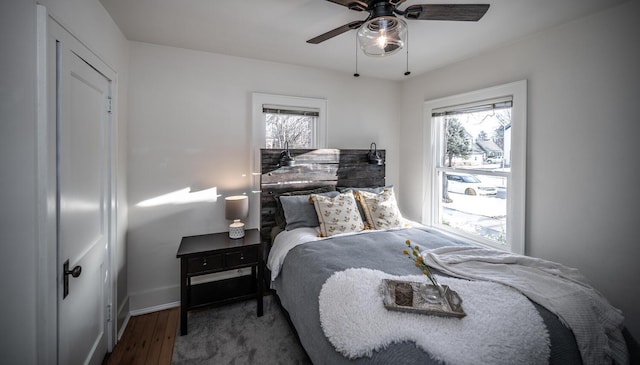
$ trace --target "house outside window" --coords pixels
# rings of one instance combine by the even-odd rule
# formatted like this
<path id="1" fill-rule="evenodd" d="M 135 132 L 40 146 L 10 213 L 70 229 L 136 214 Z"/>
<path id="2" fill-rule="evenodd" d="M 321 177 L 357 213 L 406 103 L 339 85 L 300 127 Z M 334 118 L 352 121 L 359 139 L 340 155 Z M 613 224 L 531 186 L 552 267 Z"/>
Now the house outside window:
<path id="1" fill-rule="evenodd" d="M 526 80 L 514 83 L 432 101 L 425 102 L 425 119 L 428 145 L 433 147 L 428 151 L 425 184 L 427 191 L 423 213 L 424 223 L 493 247 L 517 253 L 524 254 L 524 246 L 526 119 Z"/>

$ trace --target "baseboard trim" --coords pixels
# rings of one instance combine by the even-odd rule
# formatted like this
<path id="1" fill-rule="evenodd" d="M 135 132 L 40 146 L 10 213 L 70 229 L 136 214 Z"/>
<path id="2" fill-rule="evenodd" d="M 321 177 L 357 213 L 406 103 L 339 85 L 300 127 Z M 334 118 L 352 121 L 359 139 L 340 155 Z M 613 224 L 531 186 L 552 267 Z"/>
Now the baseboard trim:
<path id="1" fill-rule="evenodd" d="M 177 302 L 173 302 L 155 306 L 140 309 L 136 310 L 132 310 L 127 313 L 125 318 L 122 324 L 119 329 L 117 336 L 117 341 L 120 341 L 125 331 L 129 321 L 131 317 L 150 313 L 167 309 L 175 308 L 180 306 L 180 302 L 178 300 Z"/>
<path id="2" fill-rule="evenodd" d="M 117 341 L 118 343 L 121 339 L 123 335 L 128 324 L 130 317 L 131 319 L 131 314 L 127 314 L 118 332 L 117 337 Z"/>
<path id="3" fill-rule="evenodd" d="M 125 298 L 117 309 L 115 316 L 116 325 L 117 331 L 117 335 L 116 342 L 120 340 L 123 334 L 128 322 L 130 315 L 129 309 L 130 307 L 129 300 L 129 296 L 126 296 Z"/>
<path id="4" fill-rule="evenodd" d="M 176 302 L 173 302 L 154 306 L 130 311 L 129 314 L 130 316 L 134 316 L 146 314 L 154 312 L 173 308 L 181 306 L 179 301 Z"/>

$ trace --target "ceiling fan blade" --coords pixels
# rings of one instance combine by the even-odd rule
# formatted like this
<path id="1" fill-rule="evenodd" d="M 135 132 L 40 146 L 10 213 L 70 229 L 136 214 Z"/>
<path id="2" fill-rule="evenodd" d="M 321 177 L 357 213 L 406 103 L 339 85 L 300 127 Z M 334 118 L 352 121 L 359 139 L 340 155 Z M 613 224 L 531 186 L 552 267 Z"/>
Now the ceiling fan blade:
<path id="1" fill-rule="evenodd" d="M 405 2 L 407 0 L 388 0 L 388 2 L 389 4 L 394 6 L 394 7 L 399 5 Z"/>
<path id="2" fill-rule="evenodd" d="M 369 4 L 365 1 L 359 0 L 326 0 L 333 3 L 344 6 L 352 10 L 359 11 L 367 10 Z"/>
<path id="3" fill-rule="evenodd" d="M 311 39 L 307 40 L 307 43 L 316 44 L 320 43 L 324 41 L 339 35 L 350 30 L 359 28 L 364 22 L 363 20 L 359 21 L 354 21 L 334 29 L 315 37 Z"/>
<path id="4" fill-rule="evenodd" d="M 419 4 L 413 5 L 404 10 L 404 15 L 407 19 L 430 20 L 466 21 L 477 21 L 481 19 L 488 10 L 490 5 L 488 4 Z"/>

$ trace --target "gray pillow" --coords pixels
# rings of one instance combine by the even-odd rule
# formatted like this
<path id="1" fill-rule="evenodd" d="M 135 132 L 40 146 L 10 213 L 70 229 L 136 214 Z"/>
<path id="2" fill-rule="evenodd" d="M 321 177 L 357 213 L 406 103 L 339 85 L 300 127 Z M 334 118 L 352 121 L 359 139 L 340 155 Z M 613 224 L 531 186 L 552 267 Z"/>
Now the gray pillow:
<path id="1" fill-rule="evenodd" d="M 286 222 L 286 230 L 291 230 L 304 227 L 315 227 L 319 226 L 319 222 L 317 216 L 314 205 L 309 200 L 310 195 L 294 195 L 292 196 L 280 196 L 279 198 L 283 209 Z M 340 194 L 336 191 L 318 194 L 323 196 L 334 197 Z"/>
<path id="2" fill-rule="evenodd" d="M 286 221 L 283 210 L 282 205 L 279 198 L 283 196 L 302 195 L 318 194 L 330 191 L 335 191 L 335 186 L 324 186 L 313 189 L 307 190 L 300 190 L 282 193 L 274 196 L 276 204 L 276 209 L 274 218 L 277 225 L 284 231 L 286 227 Z"/>

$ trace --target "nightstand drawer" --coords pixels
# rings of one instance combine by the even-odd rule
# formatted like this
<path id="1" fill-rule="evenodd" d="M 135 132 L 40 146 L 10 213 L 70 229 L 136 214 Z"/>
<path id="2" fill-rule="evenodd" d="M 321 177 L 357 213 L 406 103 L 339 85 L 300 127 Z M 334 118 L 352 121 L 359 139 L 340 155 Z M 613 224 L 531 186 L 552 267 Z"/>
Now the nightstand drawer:
<path id="1" fill-rule="evenodd" d="M 216 254 L 207 256 L 188 259 L 187 270 L 188 274 L 192 274 L 214 270 L 219 269 L 223 267 L 223 254 Z"/>
<path id="2" fill-rule="evenodd" d="M 250 247 L 244 249 L 231 252 L 225 253 L 225 267 L 230 268 L 247 265 L 256 264 L 258 261 L 258 247 Z"/>

